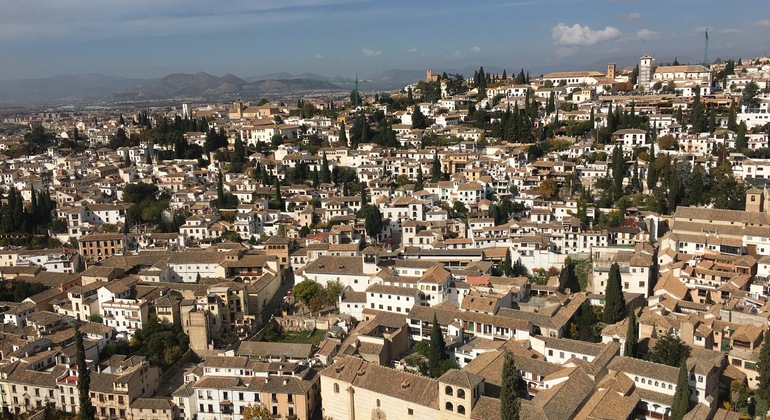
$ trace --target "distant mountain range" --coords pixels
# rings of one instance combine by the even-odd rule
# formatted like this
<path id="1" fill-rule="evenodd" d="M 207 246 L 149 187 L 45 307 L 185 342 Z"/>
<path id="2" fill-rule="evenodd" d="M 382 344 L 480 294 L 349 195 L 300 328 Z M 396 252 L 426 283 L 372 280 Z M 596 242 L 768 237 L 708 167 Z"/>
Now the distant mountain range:
<path id="1" fill-rule="evenodd" d="M 355 85 L 355 76 L 339 76 L 329 77 L 311 73 L 293 74 L 283 72 L 242 78 L 228 73 L 220 77 L 203 72 L 193 74 L 181 73 L 170 74 L 160 79 L 135 79 L 96 74 L 57 75 L 49 78 L 35 79 L 0 80 L 0 105 L 5 106 L 74 104 L 157 101 L 186 99 L 203 100 L 226 100 L 239 97 L 249 100 L 264 97 L 295 97 L 314 92 L 333 92 L 339 94 L 352 90 Z M 358 84 L 362 91 L 373 91 L 394 90 L 425 79 L 425 69 L 393 69 L 383 71 L 371 77 L 359 76 L 367 82 Z M 554 71 L 591 70 L 606 71 L 608 61 L 614 61 L 620 69 L 635 66 L 640 57 L 624 56 L 599 60 L 586 65 L 534 68 L 529 70 L 532 77 Z M 433 68 L 434 72 L 453 74 L 459 73 L 469 78 L 479 67 L 469 67 L 457 69 Z M 672 62 L 675 57 L 655 57 L 658 65 Z M 682 63 L 698 63 L 693 57 L 681 56 L 677 60 Z M 485 67 L 485 72 L 502 73 L 503 67 Z M 519 68 L 507 68 L 508 75 L 518 74 Z"/>
<path id="2" fill-rule="evenodd" d="M 193 74 L 179 73 L 171 74 L 159 79 L 132 79 L 96 74 L 59 75 L 43 79 L 23 79 L 0 81 L 0 105 L 12 106 L 48 104 L 53 105 L 84 103 L 147 101 L 190 98 L 206 100 L 217 100 L 239 97 L 250 99 L 265 96 L 287 95 L 321 91 L 342 92 L 347 91 L 348 87 L 341 87 L 327 81 L 306 77 L 318 75 L 304 74 L 296 77 L 288 74 L 281 74 L 279 78 L 267 76 L 251 78 L 247 81 L 231 74 L 219 77 L 203 72 Z"/>

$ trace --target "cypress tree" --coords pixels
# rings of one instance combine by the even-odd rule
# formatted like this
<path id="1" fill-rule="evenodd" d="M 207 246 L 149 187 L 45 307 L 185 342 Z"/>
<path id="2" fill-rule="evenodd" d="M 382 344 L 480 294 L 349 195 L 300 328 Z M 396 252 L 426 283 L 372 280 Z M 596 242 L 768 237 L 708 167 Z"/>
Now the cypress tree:
<path id="1" fill-rule="evenodd" d="M 437 182 L 441 180 L 442 176 L 442 172 L 441 165 L 440 161 L 436 152 L 435 154 L 434 152 L 434 157 L 432 166 L 431 177 L 432 182 Z"/>
<path id="2" fill-rule="evenodd" d="M 636 316 L 635 311 L 632 310 L 627 320 L 628 324 L 624 349 L 624 356 L 629 357 L 636 357 L 637 348 L 638 344 L 638 338 L 636 320 Z"/>
<path id="3" fill-rule="evenodd" d="M 605 304 L 603 314 L 603 319 L 606 324 L 614 324 L 622 319 L 625 306 L 621 283 L 621 276 L 619 267 L 617 263 L 613 263 L 609 271 L 608 280 L 605 291 Z"/>
<path id="4" fill-rule="evenodd" d="M 360 185 L 361 205 L 361 207 L 362 207 L 367 204 L 368 200 L 366 194 L 366 184 L 367 183 L 363 182 Z"/>
<path id="5" fill-rule="evenodd" d="M 93 420 L 95 415 L 96 409 L 91 403 L 90 394 L 90 372 L 87 367 L 83 337 L 80 331 L 76 329 L 75 338 L 76 353 L 78 376 L 78 381 L 77 385 L 79 394 L 79 418 L 83 420 Z"/>
<path id="6" fill-rule="evenodd" d="M 442 332 L 435 313 L 434 314 L 430 338 L 430 344 L 428 354 L 429 369 L 432 375 L 432 376 L 439 376 L 435 374 L 439 371 L 441 362 L 447 358 L 445 351 L 445 346 L 446 346 Z"/>
<path id="7" fill-rule="evenodd" d="M 518 420 L 520 413 L 520 400 L 517 391 L 519 378 L 513 355 L 510 351 L 505 350 L 505 357 L 502 372 L 502 382 L 500 392 L 500 416 L 501 420 Z"/>
<path id="8" fill-rule="evenodd" d="M 510 249 L 509 247 L 506 251 L 504 263 L 502 269 L 503 267 L 503 272 L 505 276 L 510 277 L 513 273 L 513 269 L 512 258 Z"/>
<path id="9" fill-rule="evenodd" d="M 414 192 L 419 191 L 424 189 L 424 185 L 423 176 L 421 168 L 419 170 L 418 168 L 417 180 L 414 186 Z"/>
<path id="10" fill-rule="evenodd" d="M 594 331 L 594 327 L 598 321 L 596 317 L 592 306 L 590 302 L 587 300 L 581 304 L 580 313 L 577 319 L 578 337 L 571 337 L 582 341 L 593 342 L 597 342 L 597 337 Z"/>
<path id="11" fill-rule="evenodd" d="M 274 184 L 275 192 L 275 201 L 279 203 L 281 202 L 282 198 L 280 186 L 280 181 L 278 177 L 276 177 L 275 180 L 275 186 Z"/>
<path id="12" fill-rule="evenodd" d="M 319 186 L 319 175 L 317 167 L 314 167 L 313 173 L 312 176 L 312 185 L 315 189 L 316 188 Z"/>
<path id="13" fill-rule="evenodd" d="M 625 164 L 623 153 L 621 147 L 616 145 L 613 149 L 611 166 L 612 170 L 613 190 L 613 199 L 618 200 L 622 195 Z"/>
<path id="14" fill-rule="evenodd" d="M 340 122 L 340 143 L 347 145 L 348 143 L 348 136 L 346 132 L 345 131 L 345 121 Z"/>
<path id="15" fill-rule="evenodd" d="M 327 157 L 325 152 L 324 151 L 322 159 L 321 176 L 321 182 L 324 183 L 330 183 L 331 181 L 331 173 L 329 169 Z"/>
<path id="16" fill-rule="evenodd" d="M 654 146 L 656 142 L 652 141 L 650 147 L 650 155 L 648 160 L 647 177 L 646 181 L 648 189 L 651 190 L 656 186 L 658 176 L 653 164 L 655 159 L 655 151 Z"/>
<path id="17" fill-rule="evenodd" d="M 748 143 L 746 135 L 746 131 L 747 127 L 745 121 L 742 121 L 738 126 L 736 137 L 736 141 L 735 146 L 738 151 L 741 151 L 748 148 Z"/>
<path id="18" fill-rule="evenodd" d="M 758 376 L 758 381 L 757 394 L 762 400 L 766 402 L 770 401 L 770 333 L 766 332 L 760 352 L 757 366 Z"/>
<path id="19" fill-rule="evenodd" d="M 220 207 L 224 205 L 225 197 L 224 199 L 223 177 L 221 172 L 218 173 L 217 192 L 217 202 Z"/>
<path id="20" fill-rule="evenodd" d="M 736 106 L 734 101 L 732 101 L 729 110 L 727 125 L 728 130 L 735 131 L 737 127 L 736 118 Z"/>
<path id="21" fill-rule="evenodd" d="M 686 365 L 686 357 L 682 361 L 680 366 L 678 379 L 672 405 L 671 420 L 682 420 L 689 409 L 690 403 L 690 396 L 689 377 Z"/>

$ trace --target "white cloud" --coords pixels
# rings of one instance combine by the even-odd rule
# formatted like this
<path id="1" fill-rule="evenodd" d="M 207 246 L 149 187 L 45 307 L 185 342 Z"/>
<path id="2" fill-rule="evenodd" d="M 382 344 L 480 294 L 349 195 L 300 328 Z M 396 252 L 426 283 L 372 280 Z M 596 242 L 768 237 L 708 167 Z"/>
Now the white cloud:
<path id="1" fill-rule="evenodd" d="M 755 22 L 755 25 L 760 26 L 766 27 L 770 27 L 770 20 L 764 19 L 762 19 Z"/>
<path id="2" fill-rule="evenodd" d="M 636 21 L 641 19 L 642 17 L 642 15 L 634 12 L 635 13 L 630 13 L 624 16 L 625 19 L 631 21 Z"/>
<path id="3" fill-rule="evenodd" d="M 367 57 L 376 57 L 382 55 L 382 51 L 373 50 L 368 48 L 363 48 L 363 54 Z"/>
<path id="4" fill-rule="evenodd" d="M 481 52 L 481 48 L 479 46 L 475 46 L 471 48 L 470 47 L 470 52 L 477 53 Z"/>
<path id="5" fill-rule="evenodd" d="M 723 29 L 718 32 L 721 34 L 733 34 L 744 33 L 745 31 L 740 29 L 726 28 L 728 29 Z"/>
<path id="6" fill-rule="evenodd" d="M 659 32 L 651 31 L 647 29 L 642 29 L 636 32 L 636 34 L 637 39 L 638 39 L 646 41 L 655 41 L 660 39 L 661 38 L 661 34 Z"/>
<path id="7" fill-rule="evenodd" d="M 465 53 L 464 55 L 462 51 L 456 50 L 456 51 L 449 53 L 445 54 L 442 58 L 449 60 L 455 60 L 465 58 Z"/>
<path id="8" fill-rule="evenodd" d="M 319 59 L 319 60 L 324 58 L 325 57 L 321 54 L 316 54 L 314 57 L 314 58 Z"/>
<path id="9" fill-rule="evenodd" d="M 418 51 L 417 48 L 411 48 L 406 51 L 409 53 L 416 53 Z"/>
<path id="10" fill-rule="evenodd" d="M 616 28 L 608 26 L 601 30 L 593 30 L 589 27 L 576 24 L 569 26 L 563 23 L 560 23 L 552 29 L 552 40 L 555 45 L 561 47 L 575 47 L 591 45 L 619 38 L 622 34 L 620 30 Z"/>

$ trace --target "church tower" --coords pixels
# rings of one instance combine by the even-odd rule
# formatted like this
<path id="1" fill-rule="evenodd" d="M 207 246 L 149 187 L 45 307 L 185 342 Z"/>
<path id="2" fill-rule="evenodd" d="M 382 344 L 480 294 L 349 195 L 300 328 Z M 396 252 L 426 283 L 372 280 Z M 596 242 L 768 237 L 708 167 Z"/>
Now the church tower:
<path id="1" fill-rule="evenodd" d="M 745 211 L 750 212 L 762 212 L 766 210 L 765 200 L 768 198 L 763 191 L 759 190 L 759 189 L 755 187 L 750 189 L 746 193 L 746 198 Z"/>
<path id="2" fill-rule="evenodd" d="M 640 60 L 638 80 L 637 81 L 638 85 L 645 90 L 648 90 L 650 87 L 653 74 L 654 66 L 655 59 L 649 55 L 645 54 Z"/>

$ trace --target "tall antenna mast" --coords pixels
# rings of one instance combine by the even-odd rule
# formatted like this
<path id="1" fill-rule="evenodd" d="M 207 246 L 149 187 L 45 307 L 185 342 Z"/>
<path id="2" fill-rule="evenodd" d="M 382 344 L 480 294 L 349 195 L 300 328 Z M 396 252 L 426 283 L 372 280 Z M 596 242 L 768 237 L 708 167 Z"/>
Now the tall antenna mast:
<path id="1" fill-rule="evenodd" d="M 709 68 L 708 57 L 708 45 L 709 41 L 708 28 L 706 28 L 705 35 L 705 42 L 704 55 L 704 59 L 703 66 L 707 68 Z"/>

